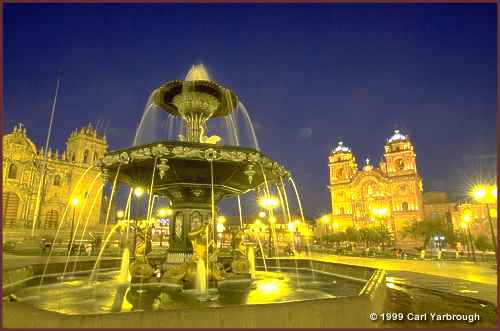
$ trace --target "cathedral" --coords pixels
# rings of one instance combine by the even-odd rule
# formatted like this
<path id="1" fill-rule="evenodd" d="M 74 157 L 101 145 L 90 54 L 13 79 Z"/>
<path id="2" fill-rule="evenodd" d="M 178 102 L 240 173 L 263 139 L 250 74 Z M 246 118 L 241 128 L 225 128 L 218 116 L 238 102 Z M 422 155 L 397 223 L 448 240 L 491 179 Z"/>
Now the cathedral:
<path id="1" fill-rule="evenodd" d="M 28 136 L 26 129 L 21 123 L 14 127 L 12 132 L 3 136 L 3 204 L 2 215 L 4 235 L 17 229 L 19 231 L 35 228 L 39 231 L 47 231 L 57 229 L 63 217 L 67 220 L 71 218 L 81 219 L 82 224 L 88 219 L 89 224 L 98 223 L 101 214 L 102 192 L 104 181 L 99 170 L 92 166 L 95 160 L 102 157 L 107 151 L 107 142 L 105 136 L 99 136 L 94 128 L 90 125 L 74 131 L 66 141 L 66 150 L 60 154 L 57 150 L 50 149 L 46 151 L 42 148 L 38 149 Z M 64 222 L 64 230 L 68 227 L 71 222 Z M 92 212 L 79 213 L 80 209 Z"/>
<path id="2" fill-rule="evenodd" d="M 332 208 L 332 221 L 338 229 L 344 229 L 348 227 L 385 226 L 389 231 L 398 245 L 402 245 L 405 239 L 397 235 L 410 222 L 417 221 L 423 219 L 422 179 L 418 173 L 414 148 L 408 136 L 403 134 L 399 130 L 395 130 L 393 134 L 385 143 L 383 156 L 378 166 L 371 165 L 369 158 L 360 171 L 352 150 L 341 141 L 338 144 L 329 156 L 330 183 L 329 188 L 331 194 Z"/>

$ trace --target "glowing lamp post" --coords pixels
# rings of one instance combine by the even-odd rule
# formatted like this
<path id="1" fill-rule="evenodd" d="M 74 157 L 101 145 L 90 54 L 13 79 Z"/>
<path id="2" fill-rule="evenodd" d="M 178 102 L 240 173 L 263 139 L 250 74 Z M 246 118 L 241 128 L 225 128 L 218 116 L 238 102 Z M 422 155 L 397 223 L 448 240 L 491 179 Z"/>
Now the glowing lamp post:
<path id="1" fill-rule="evenodd" d="M 132 255 L 135 256 L 135 252 L 137 243 L 138 220 L 139 216 L 139 200 L 143 195 L 145 190 L 141 187 L 136 187 L 133 192 L 136 198 L 136 213 L 134 222 L 135 226 L 134 232 L 133 243 L 132 251 Z"/>
<path id="2" fill-rule="evenodd" d="M 273 209 L 277 208 L 279 206 L 279 202 L 277 198 L 269 195 L 267 195 L 261 198 L 260 198 L 258 202 L 261 207 L 266 209 L 268 210 L 269 218 L 269 225 L 268 248 L 268 252 L 269 256 L 272 256 L 272 236 L 273 226 L 275 222 L 275 218 L 272 214 Z M 266 213 L 264 211 L 260 211 L 262 212 L 259 212 L 259 217 L 266 217 Z M 274 222 L 271 221 L 271 218 L 273 218 Z"/>
<path id="3" fill-rule="evenodd" d="M 80 202 L 78 197 L 74 197 L 71 202 L 71 203 L 73 207 L 73 212 L 71 224 L 70 235 L 68 246 L 68 254 L 71 254 L 72 252 L 73 243 L 74 239 L 74 223 L 76 210 L 79 203 Z"/>
<path id="4" fill-rule="evenodd" d="M 470 213 L 465 213 L 463 216 L 463 221 L 467 230 L 467 234 L 469 242 L 471 249 L 473 261 L 476 261 L 475 250 L 470 230 L 470 223 L 472 219 Z"/>
<path id="5" fill-rule="evenodd" d="M 491 186 L 483 185 L 476 185 L 472 190 L 471 194 L 475 201 L 486 206 L 487 218 L 489 225 L 491 234 L 491 238 L 495 254 L 496 257 L 497 255 L 496 237 L 495 235 L 491 217 L 493 213 L 493 217 L 497 217 L 496 213 L 496 209 L 492 209 L 490 212 L 489 204 L 495 204 L 496 206 L 497 200 L 497 185 L 489 185 Z"/>

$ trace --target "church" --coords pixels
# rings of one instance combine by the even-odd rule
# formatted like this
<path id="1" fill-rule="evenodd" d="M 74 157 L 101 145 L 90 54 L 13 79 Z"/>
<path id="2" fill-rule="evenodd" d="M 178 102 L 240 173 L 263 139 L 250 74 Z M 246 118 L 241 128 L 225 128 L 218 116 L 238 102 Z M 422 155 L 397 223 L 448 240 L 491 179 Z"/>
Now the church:
<path id="1" fill-rule="evenodd" d="M 406 240 L 398 235 L 405 226 L 411 222 L 423 219 L 422 179 L 418 173 L 414 148 L 408 136 L 400 132 L 400 130 L 395 130 L 392 135 L 385 143 L 383 156 L 378 166 L 372 165 L 368 159 L 360 171 L 354 153 L 345 143 L 340 140 L 329 156 L 329 172 L 332 209 L 332 223 L 340 230 L 344 230 L 348 227 L 386 226 L 396 242 L 401 244 Z"/>
<path id="2" fill-rule="evenodd" d="M 93 166 L 94 161 L 102 157 L 107 152 L 107 144 L 106 137 L 98 135 L 96 131 L 90 124 L 71 133 L 66 142 L 66 150 L 60 154 L 57 150 L 50 149 L 45 151 L 43 147 L 38 149 L 27 134 L 27 130 L 21 123 L 14 127 L 13 132 L 3 135 L 3 204 L 2 215 L 4 236 L 26 233 L 32 229 L 36 229 L 37 233 L 55 231 L 64 217 L 68 220 L 75 216 L 75 223 L 80 217 L 82 224 L 86 222 L 87 216 L 89 224 L 99 223 L 101 212 L 102 189 L 104 185 L 104 180 L 99 169 Z M 64 230 L 66 230 L 71 222 L 64 221 Z"/>

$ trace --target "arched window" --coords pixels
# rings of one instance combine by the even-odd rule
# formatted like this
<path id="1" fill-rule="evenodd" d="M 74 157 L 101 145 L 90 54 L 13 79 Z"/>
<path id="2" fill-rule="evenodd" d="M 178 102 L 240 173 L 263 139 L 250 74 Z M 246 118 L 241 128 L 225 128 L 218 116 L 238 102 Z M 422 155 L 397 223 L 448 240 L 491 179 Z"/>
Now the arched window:
<path id="1" fill-rule="evenodd" d="M 8 170 L 8 177 L 9 179 L 13 179 L 17 178 L 17 174 L 18 170 L 17 166 L 15 164 L 11 164 Z"/>
<path id="2" fill-rule="evenodd" d="M 90 151 L 86 150 L 85 149 L 83 159 L 83 163 L 88 163 L 89 156 L 89 152 Z"/>
<path id="3" fill-rule="evenodd" d="M 404 160 L 400 158 L 401 159 L 397 159 L 395 163 L 396 165 L 396 169 L 399 170 L 404 170 L 405 168 L 405 164 Z"/>
<path id="4" fill-rule="evenodd" d="M 98 153 L 96 152 L 95 151 L 93 160 L 96 161 L 99 157 Z"/>
<path id="5" fill-rule="evenodd" d="M 344 209 L 342 206 L 340 209 L 340 215 L 344 215 Z"/>
<path id="6" fill-rule="evenodd" d="M 408 211 L 408 204 L 407 202 L 403 202 L 402 205 L 402 210 L 404 211 Z"/>
<path id="7" fill-rule="evenodd" d="M 75 154 L 72 154 L 71 159 L 72 162 L 75 162 L 76 158 Z"/>
<path id="8" fill-rule="evenodd" d="M 69 183 L 71 182 L 71 175 L 72 174 L 68 173 L 66 175 L 66 182 Z"/>

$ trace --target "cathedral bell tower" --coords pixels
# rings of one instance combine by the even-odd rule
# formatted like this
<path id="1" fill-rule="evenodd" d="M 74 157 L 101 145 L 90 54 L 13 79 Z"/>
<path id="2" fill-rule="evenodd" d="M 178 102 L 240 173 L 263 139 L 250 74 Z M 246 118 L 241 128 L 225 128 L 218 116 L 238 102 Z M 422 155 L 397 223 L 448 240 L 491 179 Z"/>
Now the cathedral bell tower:
<path id="1" fill-rule="evenodd" d="M 107 142 L 105 136 L 100 137 L 90 123 L 87 126 L 72 132 L 66 143 L 66 153 L 68 160 L 67 161 L 91 165 L 96 160 L 104 156 L 107 150 Z"/>
<path id="2" fill-rule="evenodd" d="M 413 146 L 406 135 L 403 135 L 399 130 L 395 130 L 392 136 L 388 139 L 384 149 L 384 159 L 385 157 L 384 167 L 386 167 L 386 172 L 389 177 L 396 176 L 417 174 L 416 161 L 416 157 Z"/>
<path id="3" fill-rule="evenodd" d="M 384 146 L 384 164 L 387 176 L 389 177 L 392 194 L 392 210 L 397 219 L 395 226 L 398 233 L 410 222 L 422 219 L 423 215 L 422 188 L 422 180 L 418 173 L 416 165 L 416 155 L 412 144 L 407 135 L 402 134 L 399 130 L 395 130 Z"/>
<path id="4" fill-rule="evenodd" d="M 352 202 L 352 192 L 350 188 L 350 184 L 357 172 L 357 165 L 356 160 L 349 147 L 345 146 L 343 142 L 339 141 L 335 149 L 333 149 L 329 157 L 330 181 L 329 189 L 331 194 L 332 212 L 333 219 L 335 223 L 343 227 L 352 223 L 352 215 L 353 211 Z"/>
<path id="5" fill-rule="evenodd" d="M 331 185 L 350 181 L 357 171 L 357 167 L 356 160 L 349 147 L 345 146 L 343 142 L 339 141 L 337 146 L 331 153 L 329 157 L 330 181 Z"/>

